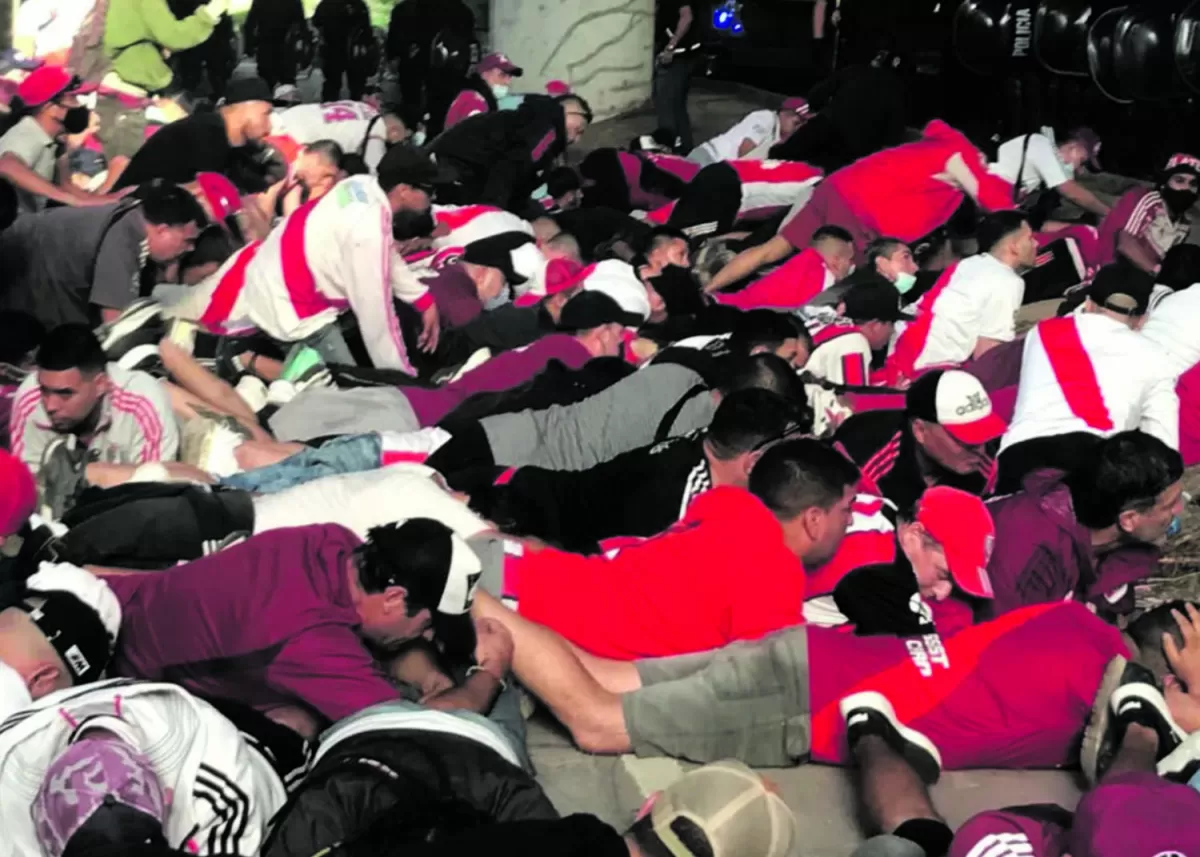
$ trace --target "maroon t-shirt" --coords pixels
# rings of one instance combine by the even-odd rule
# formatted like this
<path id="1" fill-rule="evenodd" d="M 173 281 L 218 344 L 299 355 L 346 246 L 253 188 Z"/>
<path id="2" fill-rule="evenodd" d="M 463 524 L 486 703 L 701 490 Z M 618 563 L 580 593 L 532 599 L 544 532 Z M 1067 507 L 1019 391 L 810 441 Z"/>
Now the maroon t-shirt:
<path id="1" fill-rule="evenodd" d="M 226 550 L 167 571 L 105 577 L 123 608 L 119 645 L 111 669 L 115 675 L 174 682 L 199 695 L 237 700 L 263 710 L 281 705 L 302 703 L 333 722 L 374 704 L 399 697 L 356 633 L 360 622 L 350 594 L 346 567 L 360 540 L 347 529 L 333 524 L 270 531 Z"/>

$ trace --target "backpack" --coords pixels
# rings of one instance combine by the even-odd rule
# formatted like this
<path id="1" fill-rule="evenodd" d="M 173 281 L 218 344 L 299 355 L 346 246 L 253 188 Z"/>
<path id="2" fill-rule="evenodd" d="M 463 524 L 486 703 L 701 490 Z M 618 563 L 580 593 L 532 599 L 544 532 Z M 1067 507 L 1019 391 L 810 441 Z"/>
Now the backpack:
<path id="1" fill-rule="evenodd" d="M 93 7 L 85 17 L 72 42 L 67 61 L 67 68 L 86 82 L 98 82 L 111 70 L 112 60 L 104 54 L 103 43 L 107 14 L 110 0 L 95 0 Z"/>

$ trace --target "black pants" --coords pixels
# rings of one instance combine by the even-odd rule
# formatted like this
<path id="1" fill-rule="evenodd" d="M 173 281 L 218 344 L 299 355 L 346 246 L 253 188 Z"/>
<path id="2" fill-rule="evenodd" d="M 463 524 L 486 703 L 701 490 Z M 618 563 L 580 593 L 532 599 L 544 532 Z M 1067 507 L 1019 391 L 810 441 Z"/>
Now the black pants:
<path id="1" fill-rule="evenodd" d="M 686 152 L 694 148 L 694 144 L 687 103 L 695 61 L 691 55 L 677 55 L 669 65 L 656 65 L 653 81 L 653 95 L 658 127 L 672 130 L 680 139 L 682 150 Z"/>
<path id="2" fill-rule="evenodd" d="M 674 206 L 668 222 L 669 226 L 685 231 L 691 237 L 698 237 L 729 232 L 737 218 L 742 200 L 741 182 L 734 168 L 726 162 L 718 162 L 705 167 L 696 174 Z"/>
<path id="3" fill-rule="evenodd" d="M 1020 442 L 1005 449 L 997 459 L 998 476 L 995 491 L 997 495 L 1011 494 L 1021 490 L 1024 477 L 1035 470 L 1049 468 L 1071 473 L 1088 463 L 1101 440 L 1099 436 L 1085 432 L 1075 432 L 1066 434 L 1032 439 Z"/>
<path id="4" fill-rule="evenodd" d="M 258 75 L 274 90 L 278 85 L 285 84 L 295 85 L 296 79 L 296 63 L 292 43 L 287 36 L 287 31 L 271 32 L 259 32 L 259 41 L 256 55 Z"/>
<path id="5" fill-rule="evenodd" d="M 223 97 L 230 73 L 234 65 L 227 36 L 219 29 L 206 41 L 200 45 L 182 52 L 176 57 L 177 82 L 182 89 L 194 95 L 200 90 L 203 81 L 206 76 L 214 100 Z"/>
<path id="6" fill-rule="evenodd" d="M 322 56 L 322 70 L 324 77 L 322 92 L 322 101 L 327 102 L 341 100 L 342 78 L 346 78 L 349 100 L 358 101 L 362 99 L 366 84 L 366 76 L 351 66 L 347 53 L 342 50 L 327 50 Z"/>

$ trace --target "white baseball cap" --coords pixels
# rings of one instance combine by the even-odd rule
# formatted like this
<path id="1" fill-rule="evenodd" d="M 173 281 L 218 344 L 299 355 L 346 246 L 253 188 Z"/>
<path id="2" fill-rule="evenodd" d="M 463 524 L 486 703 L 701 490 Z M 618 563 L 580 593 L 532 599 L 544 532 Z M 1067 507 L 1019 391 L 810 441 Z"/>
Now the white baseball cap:
<path id="1" fill-rule="evenodd" d="M 990 396 L 979 379 L 963 370 L 931 370 L 913 382 L 906 393 L 906 410 L 909 416 L 942 425 L 957 441 L 970 446 L 978 446 L 1000 437 L 1007 428 L 1007 423 L 994 413 Z"/>
<path id="2" fill-rule="evenodd" d="M 640 317 L 644 321 L 649 318 L 651 311 L 650 301 L 645 284 L 640 279 L 632 265 L 620 260 L 611 259 L 598 262 L 583 283 L 584 290 L 600 292 L 608 295 L 625 311 Z"/>

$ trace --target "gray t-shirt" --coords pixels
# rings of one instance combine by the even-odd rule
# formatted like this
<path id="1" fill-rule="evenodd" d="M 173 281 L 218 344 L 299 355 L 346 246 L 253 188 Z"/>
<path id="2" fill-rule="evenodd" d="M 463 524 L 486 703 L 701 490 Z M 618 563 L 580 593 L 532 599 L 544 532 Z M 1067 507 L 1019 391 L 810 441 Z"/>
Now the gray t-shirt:
<path id="1" fill-rule="evenodd" d="M 37 123 L 33 117 L 27 116 L 19 121 L 0 138 L 0 154 L 11 153 L 19 158 L 32 170 L 52 183 L 55 179 L 56 159 L 56 143 Z M 45 205 L 45 198 L 16 187 L 20 213 L 28 213 L 42 210 Z"/>
<path id="2" fill-rule="evenodd" d="M 0 268 L 4 279 L 0 294 L 0 309 L 17 310 L 29 313 L 50 327 L 63 323 L 92 321 L 89 303 L 120 310 L 138 297 L 141 273 L 147 258 L 144 217 L 136 205 L 126 201 L 104 206 L 74 208 L 63 207 L 18 217 L 11 227 L 0 235 Z"/>

